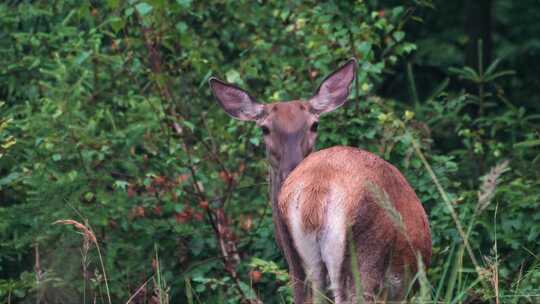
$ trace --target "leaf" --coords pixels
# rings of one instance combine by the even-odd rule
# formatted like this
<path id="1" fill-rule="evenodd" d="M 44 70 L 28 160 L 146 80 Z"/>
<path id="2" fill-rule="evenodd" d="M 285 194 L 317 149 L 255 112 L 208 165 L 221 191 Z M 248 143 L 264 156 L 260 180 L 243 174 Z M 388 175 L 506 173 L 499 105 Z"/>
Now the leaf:
<path id="1" fill-rule="evenodd" d="M 125 16 L 128 17 L 132 15 L 134 11 L 135 10 L 131 7 L 130 7 L 126 9 L 124 13 Z"/>
<path id="2" fill-rule="evenodd" d="M 184 206 L 181 204 L 175 204 L 174 207 L 174 211 L 177 212 L 182 212 L 184 210 Z"/>
<path id="3" fill-rule="evenodd" d="M 200 89 L 205 85 L 212 74 L 213 71 L 210 69 L 205 75 L 199 84 L 198 88 Z"/>
<path id="4" fill-rule="evenodd" d="M 185 8 L 189 8 L 191 6 L 192 0 L 177 0 L 176 2 L 181 6 Z"/>
<path id="5" fill-rule="evenodd" d="M 185 120 L 182 121 L 182 122 L 184 126 L 185 126 L 191 130 L 193 132 L 195 128 L 195 126 L 192 122 Z"/>
<path id="6" fill-rule="evenodd" d="M 515 71 L 510 70 L 507 70 L 499 72 L 493 74 L 490 76 L 485 78 L 485 82 L 488 82 L 504 76 L 506 76 L 515 75 Z"/>
<path id="7" fill-rule="evenodd" d="M 153 10 L 153 7 L 145 2 L 144 2 L 137 4 L 135 7 L 139 14 L 143 16 L 147 15 L 149 13 Z"/>
<path id="8" fill-rule="evenodd" d="M 242 81 L 240 77 L 240 73 L 236 70 L 232 69 L 234 70 L 229 70 L 226 74 L 226 80 L 230 83 L 242 83 Z"/>
<path id="9" fill-rule="evenodd" d="M 372 48 L 372 44 L 366 41 L 363 41 L 359 43 L 357 47 L 357 51 L 362 55 L 363 58 L 368 57 L 369 53 L 370 52 Z"/>
<path id="10" fill-rule="evenodd" d="M 392 35 L 396 42 L 400 42 L 405 37 L 405 33 L 402 31 L 397 31 L 392 34 L 394 35 Z"/>
<path id="11" fill-rule="evenodd" d="M 403 51 L 407 54 L 412 52 L 413 51 L 417 49 L 417 48 L 416 44 L 412 43 L 404 43 L 402 47 Z"/>
<path id="12" fill-rule="evenodd" d="M 259 146 L 260 142 L 260 138 L 258 137 L 253 137 L 249 139 L 250 143 L 251 143 L 256 146 Z"/>
<path id="13" fill-rule="evenodd" d="M 184 22 L 178 22 L 175 27 L 178 32 L 181 33 L 185 33 L 188 28 L 188 25 Z"/>
<path id="14" fill-rule="evenodd" d="M 501 60 L 500 58 L 496 58 L 487 68 L 484 74 L 487 75 L 491 74 L 496 68 L 500 62 Z"/>
<path id="15" fill-rule="evenodd" d="M 114 17 L 110 19 L 111 27 L 115 33 L 117 33 L 122 29 L 123 29 L 125 25 L 125 21 L 121 18 L 117 17 Z"/>
<path id="16" fill-rule="evenodd" d="M 462 77 L 463 78 L 473 81 L 477 81 L 478 79 L 478 74 L 472 68 L 468 67 L 464 67 L 460 69 L 458 68 L 450 67 L 449 69 L 449 73 L 450 72 L 457 75 Z"/>
<path id="17" fill-rule="evenodd" d="M 75 63 L 78 65 L 82 64 L 90 55 L 91 53 L 91 51 L 86 51 L 78 55 L 75 60 Z"/>
<path id="18" fill-rule="evenodd" d="M 450 82 L 450 80 L 449 78 L 445 78 L 433 91 L 430 96 L 427 100 L 432 100 L 439 96 L 448 86 Z"/>
<path id="19" fill-rule="evenodd" d="M 404 11 L 404 7 L 402 6 L 398 6 L 392 9 L 392 15 L 395 17 L 399 17 Z"/>
<path id="20" fill-rule="evenodd" d="M 107 0 L 107 4 L 109 8 L 116 9 L 119 5 L 119 0 Z"/>
<path id="21" fill-rule="evenodd" d="M 127 187 L 129 183 L 125 181 L 121 180 L 116 180 L 114 183 L 114 188 L 119 189 L 126 190 Z"/>
<path id="22" fill-rule="evenodd" d="M 521 142 L 514 144 L 514 147 L 517 148 L 528 148 L 538 146 L 540 145 L 540 139 L 535 139 L 537 140 L 530 140 Z"/>
<path id="23" fill-rule="evenodd" d="M 246 296 L 246 298 L 251 300 L 256 298 L 256 296 L 252 288 L 251 288 L 246 284 L 242 281 L 240 281 L 239 286 L 242 290 L 243 292 Z"/>
<path id="24" fill-rule="evenodd" d="M 19 174 L 15 172 L 13 172 L 8 175 L 0 179 L 0 187 L 5 185 L 9 185 L 10 184 L 19 177 Z"/>

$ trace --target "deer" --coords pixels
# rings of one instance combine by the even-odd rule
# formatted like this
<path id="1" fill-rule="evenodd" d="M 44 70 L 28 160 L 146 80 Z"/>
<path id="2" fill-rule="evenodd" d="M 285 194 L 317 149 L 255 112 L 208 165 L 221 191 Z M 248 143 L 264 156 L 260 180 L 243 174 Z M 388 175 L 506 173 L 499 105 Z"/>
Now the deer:
<path id="1" fill-rule="evenodd" d="M 235 119 L 255 122 L 262 131 L 269 170 L 269 188 L 276 242 L 287 263 L 295 304 L 321 302 L 324 298 L 328 288 L 334 303 L 353 303 L 361 296 L 366 302 L 385 301 L 401 301 L 406 298 L 411 279 L 423 264 L 428 266 L 431 258 L 431 234 L 426 213 L 414 191 L 398 169 L 375 154 L 354 147 L 336 146 L 314 152 L 320 116 L 335 110 L 346 102 L 356 77 L 357 61 L 353 57 L 323 80 L 313 96 L 306 100 L 297 100 L 269 103 L 261 103 L 241 88 L 213 77 L 209 79 L 211 91 L 224 111 Z M 355 272 L 359 278 L 362 295 L 356 295 Z"/>

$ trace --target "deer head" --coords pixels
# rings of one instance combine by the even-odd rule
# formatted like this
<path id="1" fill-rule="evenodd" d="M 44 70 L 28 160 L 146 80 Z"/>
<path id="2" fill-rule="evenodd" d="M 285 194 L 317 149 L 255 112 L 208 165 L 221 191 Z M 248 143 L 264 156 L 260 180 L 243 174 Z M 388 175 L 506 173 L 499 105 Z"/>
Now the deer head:
<path id="1" fill-rule="evenodd" d="M 271 103 L 267 104 L 260 103 L 248 93 L 238 87 L 213 77 L 209 80 L 211 89 L 222 108 L 233 118 L 246 121 L 254 121 L 262 129 L 267 155 L 271 170 L 280 183 L 314 148 L 316 140 L 318 123 L 320 115 L 334 110 L 344 104 L 348 96 L 351 85 L 355 77 L 357 63 L 355 59 L 350 59 L 341 67 L 325 78 L 313 96 L 308 100 L 297 100 Z"/>

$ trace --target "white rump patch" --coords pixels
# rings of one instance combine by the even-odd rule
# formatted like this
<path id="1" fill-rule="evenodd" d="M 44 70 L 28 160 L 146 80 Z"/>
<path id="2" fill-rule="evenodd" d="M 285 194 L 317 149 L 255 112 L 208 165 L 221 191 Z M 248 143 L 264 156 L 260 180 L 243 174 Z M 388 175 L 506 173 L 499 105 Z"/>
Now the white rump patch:
<path id="1" fill-rule="evenodd" d="M 299 197 L 302 186 L 299 185 L 292 201 L 288 201 L 288 212 L 293 242 L 301 259 L 308 278 L 314 285 L 315 293 L 319 293 L 323 292 L 324 284 L 324 279 L 322 269 L 322 261 L 317 233 L 315 232 L 305 232 L 303 228 Z"/>
<path id="2" fill-rule="evenodd" d="M 342 264 L 344 260 L 344 256 L 346 247 L 347 231 L 347 218 L 341 197 L 335 195 L 336 191 L 332 191 L 332 192 L 329 202 L 325 211 L 325 221 L 321 235 L 320 244 L 322 259 L 327 269 L 330 280 L 330 287 L 335 297 L 336 303 L 340 302 L 344 299 L 338 299 L 342 293 L 342 283 L 343 281 L 341 276 Z"/>

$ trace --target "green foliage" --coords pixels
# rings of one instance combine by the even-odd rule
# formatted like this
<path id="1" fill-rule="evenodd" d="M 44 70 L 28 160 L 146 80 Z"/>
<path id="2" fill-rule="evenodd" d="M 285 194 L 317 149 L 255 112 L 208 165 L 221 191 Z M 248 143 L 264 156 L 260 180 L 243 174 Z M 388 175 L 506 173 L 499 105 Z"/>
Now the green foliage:
<path id="1" fill-rule="evenodd" d="M 422 26 L 418 11 L 433 14 L 431 1 L 415 1 L 402 5 L 388 5 L 386 1 L 283 2 L 219 1 L 212 3 L 189 1 L 112 1 L 100 2 L 58 1 L 53 4 L 13 1 L 0 4 L 0 199 L 0 300 L 4 302 L 91 303 L 123 303 L 130 299 L 135 303 L 238 303 L 259 298 L 266 303 L 288 303 L 291 299 L 284 262 L 274 240 L 263 147 L 258 130 L 253 125 L 232 120 L 218 108 L 207 87 L 207 79 L 213 74 L 248 89 L 256 97 L 267 102 L 309 97 L 323 77 L 351 55 L 359 59 L 359 74 L 346 107 L 322 118 L 318 146 L 349 145 L 375 152 L 399 168 L 406 175 L 429 214 L 433 238 L 433 260 L 427 273 L 421 272 L 418 278 L 422 287 L 416 301 L 458 301 L 479 296 L 534 303 L 540 281 L 538 257 L 540 229 L 538 162 L 540 155 L 538 116 L 531 107 L 509 98 L 502 88 L 523 88 L 528 78 L 509 71 L 516 57 L 456 69 L 458 49 L 444 47 L 448 36 L 412 42 L 405 25 Z M 468 232 L 468 239 L 486 277 L 499 278 L 497 287 L 484 286 L 462 244 L 462 239 L 439 191 L 413 147 L 416 140 Z M 410 64 L 407 73 L 407 85 L 388 93 L 386 81 L 415 56 L 418 64 L 437 64 L 445 70 L 443 80 L 425 87 Z M 501 175 L 493 191 L 493 199 L 483 212 L 476 212 L 483 176 L 502 160 L 509 160 L 510 170 Z M 94 244 L 72 232 L 70 227 L 51 223 L 69 218 L 90 227 L 98 242 Z M 501 4 L 497 10 L 512 10 Z"/>

